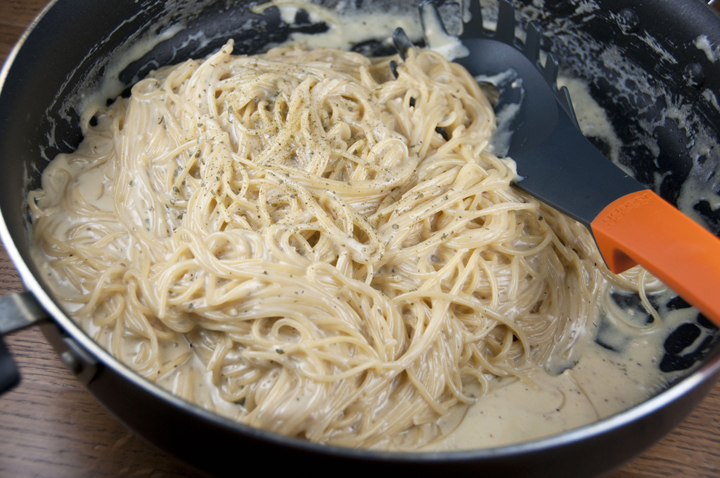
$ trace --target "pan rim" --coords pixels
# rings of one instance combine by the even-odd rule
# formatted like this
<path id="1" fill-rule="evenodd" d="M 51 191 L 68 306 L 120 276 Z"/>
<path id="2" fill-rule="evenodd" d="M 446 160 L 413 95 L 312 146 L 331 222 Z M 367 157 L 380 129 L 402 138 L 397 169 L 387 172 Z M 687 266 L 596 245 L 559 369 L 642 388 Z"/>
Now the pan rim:
<path id="1" fill-rule="evenodd" d="M 222 416 L 178 397 L 135 372 L 103 348 L 85 333 L 62 309 L 45 289 L 22 257 L 6 224 L 4 212 L 0 206 L 0 238 L 23 283 L 56 324 L 103 365 L 145 392 L 161 397 L 167 403 L 180 411 L 211 422 L 215 425 L 240 434 L 270 443 L 338 457 L 357 458 L 380 462 L 445 462 L 480 461 L 488 459 L 498 459 L 543 452 L 602 435 L 648 416 L 674 402 L 720 373 L 720 353 L 709 359 L 695 370 L 659 392 L 654 396 L 626 410 L 596 422 L 553 435 L 524 442 L 496 447 L 451 451 L 387 451 L 352 448 L 317 443 L 252 427 Z M 0 71 L 0 96 L 11 69 L 27 39 L 33 32 L 40 21 L 61 0 L 52 0 L 33 21 L 10 52 Z"/>

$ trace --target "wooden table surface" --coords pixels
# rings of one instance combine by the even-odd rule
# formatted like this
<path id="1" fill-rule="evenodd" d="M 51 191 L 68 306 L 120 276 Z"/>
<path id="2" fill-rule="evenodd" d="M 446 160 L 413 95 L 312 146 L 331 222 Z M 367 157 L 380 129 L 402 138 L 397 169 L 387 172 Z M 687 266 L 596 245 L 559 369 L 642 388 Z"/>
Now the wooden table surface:
<path id="1" fill-rule="evenodd" d="M 204 476 L 169 455 L 142 441 L 112 417 L 85 389 L 66 368 L 37 329 L 28 329 L 5 338 L 19 365 L 23 378 L 20 386 L 0 397 L 0 477 L 83 477 L 87 476 L 178 477 Z M 720 477 L 720 384 L 716 384 L 709 395 L 684 423 L 641 456 L 608 476 L 611 478 L 680 477 Z M 48 0 L 0 0 L 0 60 L 4 59 L 17 39 Z M 23 290 L 23 286 L 4 249 L 0 248 L 0 295 Z"/>

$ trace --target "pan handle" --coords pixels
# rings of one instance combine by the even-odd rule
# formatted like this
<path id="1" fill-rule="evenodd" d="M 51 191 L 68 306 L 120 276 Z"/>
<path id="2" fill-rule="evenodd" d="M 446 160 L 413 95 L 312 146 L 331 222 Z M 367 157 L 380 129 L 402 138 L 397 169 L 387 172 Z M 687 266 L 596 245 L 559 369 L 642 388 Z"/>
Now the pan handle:
<path id="1" fill-rule="evenodd" d="M 16 386 L 20 380 L 20 375 L 16 365 L 9 351 L 1 336 L 0 338 L 0 394 Z"/>
<path id="2" fill-rule="evenodd" d="M 39 322 L 49 320 L 51 316 L 38 304 L 31 292 L 25 291 L 0 298 L 0 394 L 12 388 L 19 383 L 20 379 L 19 371 L 2 338 L 5 334 L 23 329 Z"/>

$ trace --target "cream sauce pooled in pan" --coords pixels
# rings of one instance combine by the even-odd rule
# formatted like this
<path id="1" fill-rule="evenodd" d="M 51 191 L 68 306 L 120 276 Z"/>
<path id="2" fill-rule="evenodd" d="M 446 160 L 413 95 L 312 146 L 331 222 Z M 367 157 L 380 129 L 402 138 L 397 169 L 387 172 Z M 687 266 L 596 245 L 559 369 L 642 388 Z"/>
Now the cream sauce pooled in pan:
<path id="1" fill-rule="evenodd" d="M 660 372 L 660 365 L 665 354 L 663 344 L 671 332 L 680 324 L 693 323 L 697 311 L 687 308 L 672 312 L 665 317 L 662 324 L 649 330 L 634 329 L 623 324 L 606 331 L 601 337 L 611 343 L 618 342 L 623 344 L 618 352 L 599 345 L 595 340 L 598 336 L 598 329 L 590 330 L 576 346 L 582 349 L 581 357 L 575 366 L 556 376 L 539 373 L 533 376 L 534 384 L 514 381 L 491 392 L 469 408 L 459 425 L 444 439 L 427 447 L 433 450 L 458 450 L 506 445 L 548 436 L 595 422 L 625 410 L 650 398 L 667 385 L 668 381 L 680 374 Z"/>

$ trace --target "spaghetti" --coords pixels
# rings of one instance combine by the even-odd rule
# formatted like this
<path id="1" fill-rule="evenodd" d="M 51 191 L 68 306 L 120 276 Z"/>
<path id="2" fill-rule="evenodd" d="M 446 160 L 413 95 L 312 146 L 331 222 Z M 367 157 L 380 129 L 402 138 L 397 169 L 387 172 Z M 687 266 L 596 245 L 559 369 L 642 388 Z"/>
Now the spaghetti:
<path id="1" fill-rule="evenodd" d="M 42 189 L 29 194 L 36 245 L 61 301 L 86 331 L 128 366 L 186 399 L 250 425 L 319 442 L 362 447 L 417 448 L 440 435 L 438 420 L 452 409 L 472 403 L 499 378 L 528 379 L 529 371 L 571 361 L 575 341 L 596 314 L 597 302 L 610 281 L 632 289 L 635 285 L 606 272 L 589 233 L 580 225 L 511 187 L 515 174 L 512 162 L 499 159 L 486 149 L 496 123 L 491 106 L 467 71 L 431 51 L 410 51 L 407 60 L 391 67 L 392 58 L 370 59 L 354 53 L 325 49 L 306 51 L 285 46 L 258 56 L 232 56 L 232 42 L 207 59 L 161 68 L 134 86 L 130 98 L 87 109 L 82 116 L 85 138 L 77 152 L 57 157 L 43 173 Z"/>

